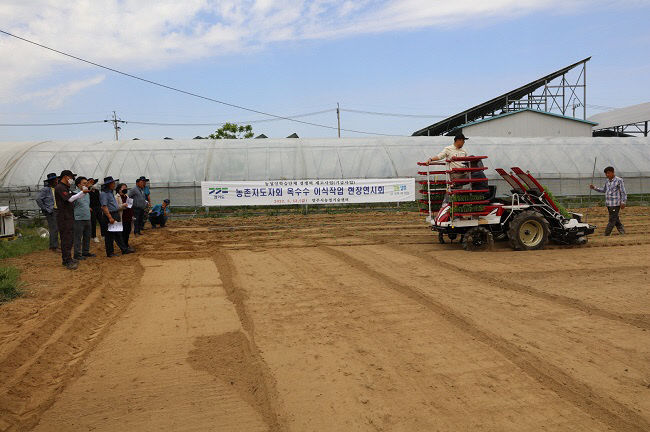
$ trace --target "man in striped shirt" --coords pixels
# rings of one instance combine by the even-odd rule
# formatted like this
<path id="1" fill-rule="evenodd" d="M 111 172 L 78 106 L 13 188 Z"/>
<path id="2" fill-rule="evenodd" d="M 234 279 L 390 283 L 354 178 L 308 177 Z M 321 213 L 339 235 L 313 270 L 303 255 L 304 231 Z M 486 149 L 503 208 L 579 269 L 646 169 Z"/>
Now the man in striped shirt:
<path id="1" fill-rule="evenodd" d="M 623 179 L 615 175 L 615 171 L 613 167 L 609 166 L 604 169 L 604 172 L 608 180 L 602 188 L 598 188 L 591 184 L 590 188 L 598 192 L 605 193 L 605 198 L 606 204 L 609 214 L 609 221 L 605 231 L 605 236 L 609 236 L 615 225 L 621 235 L 625 234 L 624 227 L 619 218 L 620 210 L 625 208 L 627 197 Z"/>

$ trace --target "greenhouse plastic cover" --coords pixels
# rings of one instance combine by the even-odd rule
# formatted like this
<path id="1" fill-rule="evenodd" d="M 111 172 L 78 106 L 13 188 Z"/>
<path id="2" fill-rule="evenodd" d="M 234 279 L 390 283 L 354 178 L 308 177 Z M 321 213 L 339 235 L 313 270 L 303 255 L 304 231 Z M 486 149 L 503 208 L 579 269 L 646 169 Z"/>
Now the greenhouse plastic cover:
<path id="1" fill-rule="evenodd" d="M 102 179 L 109 175 L 131 185 L 143 174 L 150 179 L 152 188 L 196 187 L 202 181 L 233 180 L 371 178 L 417 177 L 417 163 L 437 154 L 454 140 L 450 137 L 432 137 L 407 137 L 303 139 L 195 140 L 84 141 L 6 142 L 0 146 L 0 191 L 34 191 L 40 188 L 47 173 L 70 169 L 76 174 Z M 543 179 L 564 179 L 566 184 L 554 182 L 557 193 L 574 194 L 589 185 L 597 157 L 596 176 L 601 178 L 603 166 L 613 165 L 621 177 L 646 179 L 634 187 L 642 192 L 650 191 L 646 182 L 650 175 L 650 138 L 501 138 L 471 137 L 464 146 L 470 155 L 487 155 L 488 178 L 499 179 L 493 168 L 518 166 Z M 579 185 L 568 186 L 570 179 L 579 180 Z"/>

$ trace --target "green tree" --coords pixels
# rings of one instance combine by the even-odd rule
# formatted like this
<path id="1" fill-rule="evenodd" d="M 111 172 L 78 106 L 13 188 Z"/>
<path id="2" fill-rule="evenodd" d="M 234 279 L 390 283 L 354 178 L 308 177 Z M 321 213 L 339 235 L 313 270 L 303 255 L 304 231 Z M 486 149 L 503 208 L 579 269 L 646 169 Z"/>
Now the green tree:
<path id="1" fill-rule="evenodd" d="M 222 127 L 216 130 L 215 133 L 209 135 L 208 138 L 213 139 L 233 139 L 252 138 L 254 135 L 251 125 L 238 125 L 234 123 L 225 123 Z"/>

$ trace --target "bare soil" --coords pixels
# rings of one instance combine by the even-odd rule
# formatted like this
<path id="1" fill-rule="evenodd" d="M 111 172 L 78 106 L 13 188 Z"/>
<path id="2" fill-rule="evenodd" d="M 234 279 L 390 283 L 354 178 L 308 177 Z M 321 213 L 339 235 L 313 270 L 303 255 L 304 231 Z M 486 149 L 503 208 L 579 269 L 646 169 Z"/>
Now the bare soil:
<path id="1" fill-rule="evenodd" d="M 621 213 L 628 235 L 604 237 L 605 208 L 584 210 L 589 222 L 600 226 L 587 245 L 579 247 L 550 246 L 541 252 L 514 252 L 503 242 L 490 252 L 465 252 L 458 244 L 439 244 L 418 213 L 375 213 L 179 220 L 133 241 L 138 254 L 109 259 L 102 256 L 83 262 L 75 273 L 62 268 L 59 256 L 48 251 L 6 261 L 21 268 L 28 295 L 0 307 L 0 431 L 117 431 L 342 431 L 526 431 L 649 431 L 650 422 L 650 209 L 636 206 Z"/>

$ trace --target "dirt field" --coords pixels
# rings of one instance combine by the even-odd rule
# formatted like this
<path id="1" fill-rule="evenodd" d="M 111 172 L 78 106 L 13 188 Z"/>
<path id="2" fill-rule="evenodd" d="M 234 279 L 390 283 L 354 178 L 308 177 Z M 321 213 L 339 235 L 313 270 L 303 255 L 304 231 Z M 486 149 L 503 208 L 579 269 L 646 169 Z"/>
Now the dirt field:
<path id="1" fill-rule="evenodd" d="M 602 237 L 607 212 L 602 208 L 588 211 L 588 221 L 600 227 L 585 247 L 552 246 L 539 252 L 515 252 L 500 243 L 494 252 L 465 252 L 457 245 L 439 245 L 418 214 L 408 213 L 262 217 L 176 221 L 164 230 L 150 230 L 134 242 L 138 255 L 83 262 L 75 273 L 61 268 L 59 257 L 48 251 L 9 261 L 22 269 L 28 295 L 0 308 L 0 431 L 539 431 L 650 431 L 650 209 L 628 207 L 622 216 L 629 235 Z"/>

